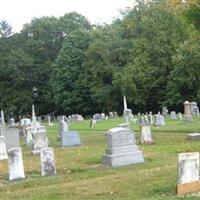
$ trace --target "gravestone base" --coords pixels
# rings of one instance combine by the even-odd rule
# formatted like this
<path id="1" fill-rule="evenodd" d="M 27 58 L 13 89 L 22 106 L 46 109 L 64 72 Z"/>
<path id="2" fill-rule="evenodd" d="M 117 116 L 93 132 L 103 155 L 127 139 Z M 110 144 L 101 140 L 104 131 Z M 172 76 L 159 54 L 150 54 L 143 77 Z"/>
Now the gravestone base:
<path id="1" fill-rule="evenodd" d="M 140 163 L 144 163 L 144 160 L 143 153 L 140 151 L 139 150 L 135 151 L 137 148 L 136 144 L 135 146 L 126 148 L 116 148 L 108 149 L 106 150 L 106 154 L 102 156 L 102 160 L 103 164 L 108 165 L 112 167 L 119 167 L 128 165 L 133 164 Z"/>
<path id="2" fill-rule="evenodd" d="M 196 182 L 192 182 L 183 184 L 179 184 L 177 185 L 176 190 L 177 195 L 185 195 L 191 193 L 199 192 L 200 190 L 200 181 L 194 181 Z"/>
<path id="3" fill-rule="evenodd" d="M 61 141 L 62 147 L 66 147 L 77 146 L 81 145 L 80 137 L 78 132 L 74 131 L 65 131 L 67 132 L 62 132 L 61 139 Z"/>
<path id="4" fill-rule="evenodd" d="M 187 134 L 187 139 L 192 140 L 200 140 L 200 133 L 194 133 L 190 134 Z"/>

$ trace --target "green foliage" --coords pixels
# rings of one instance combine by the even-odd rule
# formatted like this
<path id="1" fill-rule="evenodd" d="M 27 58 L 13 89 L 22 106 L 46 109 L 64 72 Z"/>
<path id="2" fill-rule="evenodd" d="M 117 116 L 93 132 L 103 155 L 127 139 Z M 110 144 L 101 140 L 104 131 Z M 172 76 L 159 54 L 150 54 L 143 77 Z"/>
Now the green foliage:
<path id="1" fill-rule="evenodd" d="M 88 47 L 90 40 L 90 36 L 87 31 L 80 30 L 71 32 L 66 38 L 55 62 L 52 66 L 52 71 L 53 71 L 51 80 L 51 84 L 53 89 L 53 97 L 55 101 L 57 109 L 59 109 L 60 112 L 63 111 L 69 114 L 83 112 L 86 114 L 89 112 L 89 108 L 90 98 L 88 86 L 84 83 L 83 67 L 83 63 L 85 60 L 85 52 Z"/>

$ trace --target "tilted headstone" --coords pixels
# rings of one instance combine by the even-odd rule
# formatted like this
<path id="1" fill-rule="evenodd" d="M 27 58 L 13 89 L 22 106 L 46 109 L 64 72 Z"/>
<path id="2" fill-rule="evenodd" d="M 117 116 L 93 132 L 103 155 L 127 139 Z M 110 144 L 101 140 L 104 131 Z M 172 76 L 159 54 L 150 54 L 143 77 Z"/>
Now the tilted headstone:
<path id="1" fill-rule="evenodd" d="M 12 148 L 19 147 L 20 145 L 19 130 L 20 129 L 11 128 L 7 129 L 1 130 L 1 136 L 2 134 L 5 138 L 6 146 L 7 151 Z"/>
<path id="2" fill-rule="evenodd" d="M 22 157 L 22 153 L 21 148 L 12 148 L 14 149 L 9 149 L 8 152 L 8 160 L 9 176 L 9 181 L 13 181 L 23 179 L 25 179 L 24 169 Z"/>
<path id="3" fill-rule="evenodd" d="M 67 147 L 81 145 L 80 137 L 78 132 L 74 131 L 65 131 L 67 132 L 62 132 L 61 137 L 61 143 L 62 147 Z"/>
<path id="4" fill-rule="evenodd" d="M 177 194 L 180 195 L 186 194 L 191 192 L 195 192 L 199 191 L 200 187 L 199 176 L 199 152 L 194 152 L 190 153 L 180 153 L 178 157 L 178 173 L 177 190 Z"/>
<path id="5" fill-rule="evenodd" d="M 33 148 L 32 152 L 34 155 L 39 154 L 40 154 L 40 149 L 46 147 L 48 147 L 48 139 L 46 135 L 46 131 L 42 130 L 43 131 L 39 131 L 33 132 L 32 137 L 33 135 Z"/>
<path id="6" fill-rule="evenodd" d="M 140 138 L 140 142 L 146 144 L 154 144 L 154 141 L 153 140 L 150 126 L 148 124 L 144 124 L 140 126 L 140 134 L 141 134 Z"/>
<path id="7" fill-rule="evenodd" d="M 54 152 L 53 148 L 47 147 L 46 148 L 42 148 L 40 151 L 40 155 L 41 169 L 41 175 L 44 176 L 51 176 L 56 174 L 56 169 L 54 156 Z"/>
<path id="8" fill-rule="evenodd" d="M 170 115 L 171 119 L 175 119 L 173 120 L 177 119 L 176 112 L 175 111 L 171 111 Z"/>
<path id="9" fill-rule="evenodd" d="M 107 133 L 107 148 L 105 153 L 102 157 L 102 160 L 103 164 L 112 166 L 113 167 L 117 167 L 138 163 L 142 163 L 144 162 L 144 158 L 143 153 L 139 150 L 137 145 L 136 144 L 134 133 L 130 130 L 129 129 L 116 127 L 117 128 L 110 129 Z"/>
<path id="10" fill-rule="evenodd" d="M 9 158 L 8 157 L 6 149 L 5 137 L 4 136 L 0 136 L 0 160 L 4 160 Z"/>

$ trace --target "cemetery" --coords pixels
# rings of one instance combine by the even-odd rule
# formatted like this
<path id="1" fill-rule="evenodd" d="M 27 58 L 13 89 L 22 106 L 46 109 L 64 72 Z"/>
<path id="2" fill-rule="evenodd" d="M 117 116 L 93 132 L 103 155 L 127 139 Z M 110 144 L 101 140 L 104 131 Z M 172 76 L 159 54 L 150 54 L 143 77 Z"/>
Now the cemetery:
<path id="1" fill-rule="evenodd" d="M 200 110 L 200 0 L 103 0 L 99 1 L 85 0 L 49 1 L 18 0 L 14 1 L 2 1 L 0 9 L 0 200 L 200 200 Z"/>
<path id="2" fill-rule="evenodd" d="M 191 121 L 176 119 L 171 118 L 171 113 L 165 116 L 165 125 L 158 126 L 156 119 L 161 113 L 155 114 L 150 113 L 155 124 L 151 124 L 151 119 L 145 115 L 134 115 L 134 118 L 139 122 L 129 121 L 129 128 L 120 125 L 128 121 L 126 116 L 110 117 L 106 120 L 101 120 L 96 123 L 94 127 L 90 127 L 90 119 L 86 119 L 79 121 L 66 122 L 67 117 L 61 117 L 53 121 L 53 125 L 49 124 L 49 120 L 44 120 L 41 125 L 36 119 L 33 106 L 33 115 L 31 120 L 29 126 L 25 128 L 25 135 L 20 135 L 17 126 L 11 128 L 7 128 L 7 124 L 2 125 L 0 140 L 0 194 L 6 199 L 49 199 L 148 199 L 196 199 L 200 198 L 199 161 L 199 137 L 197 131 L 200 130 L 200 118 L 194 115 Z M 32 146 L 26 141 L 26 133 L 30 133 L 31 125 L 33 126 L 37 125 L 36 131 L 32 126 Z M 182 114 L 188 119 L 188 110 L 186 110 L 186 115 Z M 12 134 L 12 139 L 6 135 Z M 59 134 L 62 138 L 57 138 Z M 24 124 L 24 120 L 20 123 Z"/>

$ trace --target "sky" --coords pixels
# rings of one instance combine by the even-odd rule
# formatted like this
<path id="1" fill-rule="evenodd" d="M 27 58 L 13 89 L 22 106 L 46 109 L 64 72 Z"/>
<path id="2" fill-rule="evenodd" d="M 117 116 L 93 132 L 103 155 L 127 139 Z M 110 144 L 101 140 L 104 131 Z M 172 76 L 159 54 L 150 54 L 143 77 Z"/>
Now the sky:
<path id="1" fill-rule="evenodd" d="M 120 11 L 128 7 L 132 7 L 134 0 L 0 0 L 0 20 L 4 19 L 11 25 L 14 32 L 19 32 L 23 28 L 23 24 L 30 23 L 32 18 L 36 17 L 49 16 L 53 16 L 57 17 L 62 16 L 67 13 L 75 11 L 83 15 L 92 23 L 111 23 L 114 18 L 120 16 Z"/>

